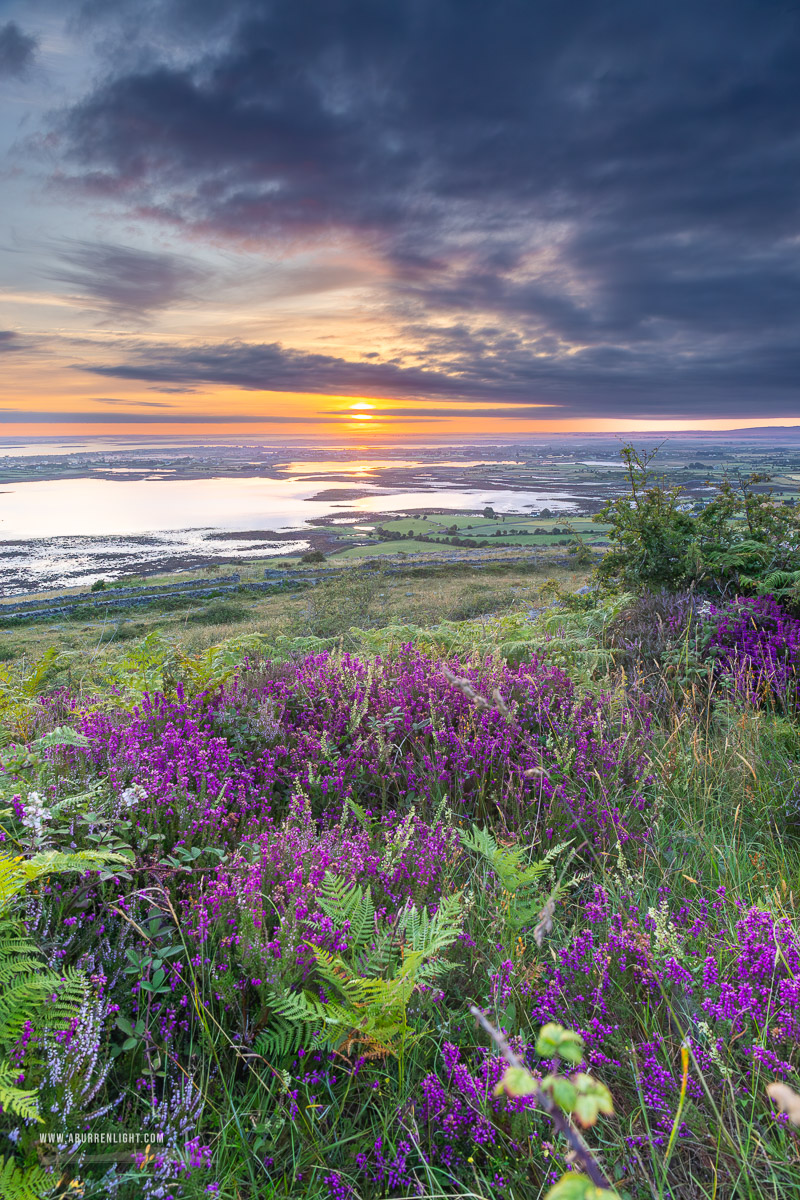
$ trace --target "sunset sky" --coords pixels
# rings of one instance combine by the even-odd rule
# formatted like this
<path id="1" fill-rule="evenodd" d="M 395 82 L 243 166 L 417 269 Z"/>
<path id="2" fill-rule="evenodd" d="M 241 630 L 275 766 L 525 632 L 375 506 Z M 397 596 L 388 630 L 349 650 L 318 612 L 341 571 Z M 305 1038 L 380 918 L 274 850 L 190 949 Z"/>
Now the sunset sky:
<path id="1" fill-rule="evenodd" d="M 800 6 L 785 2 L 556 0 L 0 0 L 0 426 L 4 434 L 235 432 L 281 437 L 517 435 L 552 430 L 648 430 L 800 424 Z"/>

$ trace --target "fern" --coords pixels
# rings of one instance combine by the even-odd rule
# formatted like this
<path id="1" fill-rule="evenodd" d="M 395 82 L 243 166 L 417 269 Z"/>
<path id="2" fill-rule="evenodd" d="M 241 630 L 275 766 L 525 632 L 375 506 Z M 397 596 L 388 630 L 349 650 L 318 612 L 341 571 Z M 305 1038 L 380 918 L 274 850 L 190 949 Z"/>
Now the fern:
<path id="1" fill-rule="evenodd" d="M 11 913 L 12 902 L 27 885 L 51 874 L 99 868 L 113 862 L 128 862 L 121 855 L 90 851 L 71 854 L 50 851 L 27 858 L 0 852 L 0 1049 L 8 1051 L 18 1042 L 28 1024 L 38 1035 L 47 1029 L 64 1028 L 73 1018 L 86 993 L 87 984 L 83 974 L 73 969 L 57 974 L 44 968 L 36 947 Z M 15 1071 L 7 1061 L 0 1060 L 0 1103 L 6 1111 L 14 1112 L 30 1120 L 39 1120 L 35 1091 L 22 1091 L 14 1085 L 20 1069 Z M 12 1160 L 8 1160 L 4 1169 L 17 1169 Z M 0 1196 L 7 1195 L 0 1177 Z"/>
<path id="2" fill-rule="evenodd" d="M 56 851 L 47 851 L 27 858 L 23 856 L 12 856 L 0 851 L 0 914 L 5 911 L 13 898 L 28 884 L 50 874 L 76 871 L 97 870 L 111 863 L 130 865 L 128 859 L 116 853 L 96 851 L 80 851 L 69 855 Z"/>
<path id="3" fill-rule="evenodd" d="M 322 1027 L 324 1007 L 316 997 L 305 993 L 290 993 L 273 1001 L 271 1027 L 257 1038 L 254 1047 L 257 1053 L 267 1056 L 283 1056 L 295 1052 L 302 1046 L 311 1044 L 315 1033 Z"/>
<path id="4" fill-rule="evenodd" d="M 17 1115 L 28 1121 L 41 1121 L 36 1101 L 37 1097 L 37 1090 L 22 1090 L 15 1086 L 20 1074 L 19 1068 L 12 1067 L 7 1061 L 0 1059 L 0 1104 L 4 1113 L 9 1113 Z M 5 1194 L 0 1191 L 0 1195 Z"/>
<path id="5" fill-rule="evenodd" d="M 347 883 L 327 871 L 318 896 L 318 902 L 323 911 L 331 920 L 336 928 L 348 930 L 348 943 L 354 957 L 364 950 L 375 934 L 375 911 L 370 889 Z"/>
<path id="6" fill-rule="evenodd" d="M 515 932 L 535 922 L 539 917 L 543 902 L 541 885 L 553 870 L 553 864 L 570 843 L 561 843 L 550 849 L 542 858 L 525 866 L 524 860 L 530 852 L 530 847 L 502 848 L 489 832 L 479 827 L 460 832 L 462 844 L 486 860 L 496 875 L 506 895 L 504 906 L 508 923 Z"/>
<path id="7" fill-rule="evenodd" d="M 401 910 L 393 927 L 377 927 L 371 889 L 357 886 L 328 873 L 320 892 L 320 905 L 337 927 L 348 929 L 348 957 L 311 944 L 318 981 L 325 987 L 326 1004 L 308 990 L 273 998 L 269 1028 L 256 1039 L 256 1052 L 267 1055 L 284 1055 L 311 1044 L 349 1054 L 355 1048 L 366 1057 L 399 1055 L 415 1034 L 407 1022 L 407 1007 L 416 987 L 440 978 L 451 966 L 441 956 L 460 934 L 460 895 L 445 897 L 434 916 L 409 904 Z"/>
<path id="8" fill-rule="evenodd" d="M 777 570 L 772 572 L 762 579 L 757 579 L 752 582 L 752 589 L 762 594 L 770 594 L 780 599 L 796 599 L 800 593 L 800 570 L 796 571 Z"/>
<path id="9" fill-rule="evenodd" d="M 0 1158 L 0 1196 L 5 1200 L 42 1200 L 53 1192 L 57 1180 L 36 1164 L 23 1169 L 13 1158 Z"/>
<path id="10" fill-rule="evenodd" d="M 479 827 L 474 827 L 470 830 L 461 832 L 462 845 L 482 856 L 491 866 L 497 875 L 503 887 L 510 892 L 515 892 L 538 883 L 540 879 L 552 869 L 552 861 L 565 847 L 568 843 L 562 844 L 554 848 L 542 859 L 525 866 L 522 859 L 530 852 L 527 847 L 504 848 L 499 845 L 494 837 L 487 831 Z"/>
<path id="11" fill-rule="evenodd" d="M 419 909 L 415 906 L 407 906 L 401 914 L 400 924 L 412 952 L 421 953 L 426 961 L 444 952 L 457 938 L 461 927 L 459 916 L 461 905 L 461 897 L 457 894 L 443 898 L 435 915 L 431 917 L 426 909 Z"/>

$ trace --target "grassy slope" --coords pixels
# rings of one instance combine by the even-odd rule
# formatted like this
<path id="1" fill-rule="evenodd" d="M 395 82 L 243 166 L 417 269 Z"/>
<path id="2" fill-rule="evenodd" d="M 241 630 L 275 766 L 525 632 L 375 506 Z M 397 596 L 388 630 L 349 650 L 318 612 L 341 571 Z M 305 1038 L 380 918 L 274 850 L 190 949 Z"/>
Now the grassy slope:
<path id="1" fill-rule="evenodd" d="M 656 829 L 644 857 L 607 852 L 588 862 L 582 895 L 602 885 L 611 910 L 624 914 L 667 903 L 671 913 L 715 903 L 724 887 L 725 899 L 714 918 L 716 932 L 731 935 L 743 911 L 755 905 L 796 922 L 800 896 L 800 851 L 784 819 L 784 797 L 796 783 L 800 742 L 795 724 L 766 712 L 711 703 L 698 691 L 681 692 L 667 679 L 665 699 L 657 711 L 650 757 L 655 780 Z M 587 1136 L 609 1162 L 620 1164 L 619 1191 L 636 1200 L 723 1200 L 730 1198 L 789 1200 L 800 1193 L 797 1139 L 764 1120 L 763 1087 L 776 1073 L 764 1066 L 745 1079 L 732 1042 L 718 1051 L 731 1085 L 714 1083 L 711 1127 L 691 1097 L 683 1116 L 686 1131 L 668 1163 L 664 1145 L 648 1135 L 655 1118 L 633 1060 L 620 1051 L 621 1068 L 609 1067 L 606 1076 L 614 1094 L 619 1116 L 604 1121 Z M 360 1112 L 337 1090 L 324 1095 L 324 1125 L 315 1108 L 302 1112 L 274 1183 L 246 1185 L 238 1123 L 280 1104 L 281 1085 L 255 1074 L 244 1092 L 221 1098 L 220 1128 L 215 1141 L 215 1177 L 224 1197 L 298 1195 L 320 1200 L 333 1194 L 323 1182 L 329 1157 L 368 1127 L 394 1149 L 407 1138 L 414 1071 L 413 1058 L 399 1077 L 393 1065 L 378 1073 L 383 1082 Z M 425 578 L 382 579 L 370 601 L 375 626 L 400 621 L 433 625 L 446 616 L 471 617 L 470 607 L 491 611 L 520 609 L 539 580 L 509 572 L 472 578 L 453 571 Z M 180 615 L 135 618 L 142 629 L 163 628 L 190 654 L 232 633 L 330 631 L 338 623 L 342 633 L 364 596 L 333 584 L 328 591 L 262 599 L 244 621 L 229 628 L 199 624 L 192 629 Z M 679 1082 L 681 1045 L 687 1012 L 655 1006 L 621 975 L 609 992 L 621 1046 L 659 1041 L 658 1067 Z M 468 926 L 476 939 L 475 974 L 484 978 L 518 950 L 512 937 L 505 945 L 501 917 L 493 907 L 491 871 L 477 870 L 471 894 L 478 898 Z M 425 1196 L 495 1197 L 498 1172 L 509 1179 L 509 1167 L 499 1145 L 476 1150 L 471 1171 L 452 1188 L 439 1176 L 425 1182 Z M 577 895 L 560 905 L 554 933 L 540 953 L 527 938 L 520 955 L 535 980 L 539 965 L 579 931 L 585 914 Z M 93 652 L 97 663 L 118 651 L 100 642 L 95 628 L 62 631 L 60 645 Z M 545 1191 L 521 1163 L 504 1197 L 537 1200 Z M 30 655 L 54 640 L 53 631 L 42 628 L 7 635 Z M 525 992 L 513 993 L 516 1029 L 524 1038 L 536 1034 Z M 689 1074 L 701 1094 L 712 1068 L 692 1056 Z M 578 1025 L 585 1008 L 564 996 L 563 1023 Z M 444 1033 L 480 1044 L 480 1035 L 463 1028 L 463 1017 Z M 493 1014 L 498 1023 L 509 1022 L 510 1006 Z M 188 1196 L 202 1195 L 202 1185 L 188 1183 Z M 569 670 L 581 677 L 580 661 L 572 658 Z M 573 586 L 582 580 L 575 573 L 561 581 Z M 231 1050 L 220 1033 L 219 1054 Z M 761 1033 L 764 1046 L 769 1042 L 768 1021 Z"/>
<path id="2" fill-rule="evenodd" d="M 336 633 L 344 633 L 359 620 L 348 602 L 348 584 L 336 586 L 336 576 L 315 596 L 311 590 L 281 595 L 225 594 L 224 602 L 239 609 L 240 620 L 227 621 L 214 614 L 219 606 L 213 601 L 185 600 L 177 610 L 167 613 L 162 605 L 84 620 L 33 621 L 0 631 L 0 662 L 36 658 L 51 645 L 88 656 L 97 661 L 117 657 L 128 645 L 154 631 L 162 631 L 190 652 L 203 649 L 229 637 L 252 633 L 299 635 L 317 632 L 311 610 L 330 606 Z M 562 587 L 572 591 L 586 581 L 586 570 L 561 568 L 534 571 L 504 567 L 493 570 L 446 567 L 422 575 L 412 570 L 406 575 L 383 576 L 377 573 L 368 590 L 368 622 L 373 625 L 434 623 L 449 617 L 456 619 L 511 607 L 527 607 L 534 603 L 537 590 L 546 579 L 555 579 Z M 264 578 L 261 565 L 241 568 L 242 581 Z M 183 581 L 187 575 L 156 577 L 157 582 Z M 101 598 L 113 598 L 113 591 L 107 591 Z"/>

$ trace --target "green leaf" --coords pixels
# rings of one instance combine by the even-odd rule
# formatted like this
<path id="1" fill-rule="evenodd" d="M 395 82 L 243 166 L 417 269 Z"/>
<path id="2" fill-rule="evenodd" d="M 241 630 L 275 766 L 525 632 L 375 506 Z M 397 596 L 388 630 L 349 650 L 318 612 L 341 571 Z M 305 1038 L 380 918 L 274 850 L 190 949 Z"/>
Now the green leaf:
<path id="1" fill-rule="evenodd" d="M 540 1031 L 536 1044 L 536 1051 L 541 1057 L 550 1058 L 557 1056 L 565 1060 L 576 1064 L 582 1061 L 584 1057 L 584 1051 L 583 1040 L 580 1035 L 572 1031 L 564 1029 L 561 1025 L 554 1023 L 547 1023 Z"/>
<path id="2" fill-rule="evenodd" d="M 133 1036 L 133 1025 L 129 1018 L 122 1015 L 117 1017 L 116 1023 L 116 1027 L 129 1036 Z"/>
<path id="3" fill-rule="evenodd" d="M 577 1120 L 586 1128 L 595 1124 L 600 1113 L 611 1115 L 613 1111 L 613 1100 L 607 1087 L 587 1074 L 581 1073 L 573 1077 L 572 1082 L 577 1092 L 577 1099 L 572 1111 Z"/>
<path id="4" fill-rule="evenodd" d="M 526 1068 L 508 1067 L 504 1075 L 494 1089 L 494 1095 L 498 1096 L 504 1093 L 515 1097 L 538 1094 L 540 1090 L 540 1084 Z"/>
<path id="5" fill-rule="evenodd" d="M 556 1104 L 566 1113 L 572 1113 L 578 1100 L 578 1092 L 575 1086 L 568 1080 L 560 1076 L 551 1076 L 550 1091 Z"/>
<path id="6" fill-rule="evenodd" d="M 29 748 L 36 750 L 53 747 L 65 746 L 88 747 L 90 743 L 86 737 L 74 729 L 68 726 L 59 726 L 31 743 Z"/>
<path id="7" fill-rule="evenodd" d="M 586 1175 L 574 1172 L 570 1172 L 566 1175 L 546 1193 L 545 1200 L 618 1200 L 617 1193 L 608 1189 L 598 1188 Z"/>

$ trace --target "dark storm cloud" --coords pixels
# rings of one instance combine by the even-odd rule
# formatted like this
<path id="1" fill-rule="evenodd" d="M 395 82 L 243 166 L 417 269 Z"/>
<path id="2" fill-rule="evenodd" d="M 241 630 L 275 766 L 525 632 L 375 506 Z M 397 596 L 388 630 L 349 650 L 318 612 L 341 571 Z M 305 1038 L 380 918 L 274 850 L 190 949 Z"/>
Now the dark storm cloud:
<path id="1" fill-rule="evenodd" d="M 88 303 L 125 315 L 139 315 L 166 308 L 192 297 L 208 274 L 200 265 L 185 257 L 166 253 L 154 253 L 120 245 L 71 239 L 58 244 L 60 265 L 49 270 L 49 277 L 75 288 Z"/>
<path id="2" fill-rule="evenodd" d="M 303 353 L 285 349 L 277 344 L 224 343 L 184 348 L 146 342 L 140 344 L 125 363 L 77 368 L 107 377 L 150 382 L 226 384 L 249 390 L 393 395 L 401 392 L 420 396 L 438 394 L 458 397 L 469 383 L 461 385 L 441 372 L 401 367 L 391 363 L 353 362 L 327 355 Z"/>
<path id="3" fill-rule="evenodd" d="M 10 21 L 0 26 L 0 79 L 11 77 L 24 77 L 35 58 L 37 46 L 37 39 L 24 33 L 15 22 Z"/>
<path id="4" fill-rule="evenodd" d="M 101 366 L 77 364 L 75 368 L 109 378 L 147 382 L 217 384 L 259 391 L 311 392 L 332 395 L 504 402 L 527 407 L 528 420 L 537 416 L 603 416 L 612 411 L 635 418 L 715 416 L 721 404 L 733 416 L 748 416 L 755 404 L 766 417 L 763 378 L 771 377 L 768 406 L 771 415 L 792 416 L 798 411 L 796 381 L 800 376 L 800 345 L 788 347 L 776 342 L 758 350 L 729 347 L 724 357 L 709 355 L 704 360 L 675 346 L 670 356 L 662 358 L 650 347 L 631 349 L 607 345 L 592 346 L 568 354 L 535 352 L 531 347 L 499 335 L 502 352 L 494 352 L 492 341 L 467 340 L 455 333 L 462 353 L 424 368 L 375 361 L 355 362 L 328 355 L 301 353 L 274 344 L 226 343 L 186 347 L 143 341 L 128 349 L 125 362 Z M 497 409 L 486 410 L 486 416 L 499 416 Z M 552 412 L 542 411 L 540 405 L 555 406 Z"/>
<path id="5" fill-rule="evenodd" d="M 197 234 L 248 240 L 267 249 L 351 237 L 382 258 L 386 271 L 379 283 L 388 312 L 420 335 L 430 353 L 428 370 L 402 369 L 391 363 L 354 364 L 284 351 L 270 367 L 281 378 L 302 377 L 305 390 L 365 389 L 368 377 L 383 391 L 503 399 L 528 390 L 527 399 L 557 401 L 577 415 L 701 415 L 742 415 L 756 401 L 763 416 L 800 414 L 800 393 L 786 372 L 800 338 L 800 15 L 795 5 L 738 0 L 646 6 L 635 0 L 537 0 L 275 0 L 165 1 L 144 7 L 134 66 L 112 68 L 98 87 L 62 116 L 59 129 L 69 184 Z M 196 359 L 193 366 L 153 359 L 151 379 L 219 379 L 253 388 L 253 364 L 265 359 L 265 348 Z M 126 6 L 97 4 L 94 13 L 117 19 Z M 164 53 L 165 30 L 172 31 L 181 58 Z"/>

